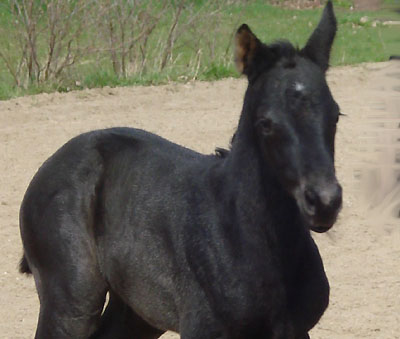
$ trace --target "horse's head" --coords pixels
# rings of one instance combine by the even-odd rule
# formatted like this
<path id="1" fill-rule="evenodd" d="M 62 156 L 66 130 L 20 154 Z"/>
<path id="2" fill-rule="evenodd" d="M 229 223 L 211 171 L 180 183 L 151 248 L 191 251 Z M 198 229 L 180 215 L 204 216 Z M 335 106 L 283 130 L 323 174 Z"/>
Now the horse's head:
<path id="1" fill-rule="evenodd" d="M 249 82 L 246 104 L 251 115 L 257 142 L 264 161 L 289 193 L 294 197 L 301 212 L 308 222 L 311 229 L 317 232 L 325 232 L 334 224 L 342 204 L 342 190 L 335 176 L 334 159 L 334 142 L 337 122 L 339 117 L 339 109 L 331 94 L 325 79 L 325 73 L 328 68 L 330 51 L 336 31 L 336 20 L 330 0 L 324 10 L 322 19 L 303 49 L 297 50 L 287 42 L 280 42 L 270 45 L 262 44 L 246 25 L 242 25 L 236 35 L 236 63 L 240 71 L 248 76 Z"/>

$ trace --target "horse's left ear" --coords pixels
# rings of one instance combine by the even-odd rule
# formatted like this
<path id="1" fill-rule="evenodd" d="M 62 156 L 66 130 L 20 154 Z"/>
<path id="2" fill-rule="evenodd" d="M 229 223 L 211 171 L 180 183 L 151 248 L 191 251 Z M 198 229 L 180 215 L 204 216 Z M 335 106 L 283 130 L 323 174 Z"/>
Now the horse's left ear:
<path id="1" fill-rule="evenodd" d="M 302 50 L 302 54 L 303 54 L 314 62 L 321 67 L 324 72 L 328 69 L 329 65 L 330 50 L 334 40 L 337 28 L 337 24 L 333 8 L 332 2 L 329 0 L 326 5 L 324 9 L 322 17 L 317 27 L 312 34 L 308 41 L 306 45 Z"/>
<path id="2" fill-rule="evenodd" d="M 258 38 L 257 38 L 246 24 L 242 24 L 238 29 L 235 38 L 235 60 L 236 66 L 239 72 L 247 75 L 248 76 L 250 75 L 254 60 L 261 44 Z"/>

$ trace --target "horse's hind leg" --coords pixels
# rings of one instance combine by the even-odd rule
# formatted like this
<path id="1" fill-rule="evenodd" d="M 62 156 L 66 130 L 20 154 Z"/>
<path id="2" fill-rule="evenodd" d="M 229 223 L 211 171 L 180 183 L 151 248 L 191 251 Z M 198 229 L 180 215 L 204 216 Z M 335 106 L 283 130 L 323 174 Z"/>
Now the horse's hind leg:
<path id="1" fill-rule="evenodd" d="M 38 268 L 38 274 L 34 269 L 35 281 L 37 281 L 40 303 L 40 309 L 39 320 L 35 338 L 38 339 L 58 339 L 67 338 L 86 339 L 94 332 L 98 325 L 105 298 L 106 290 L 105 285 L 100 277 L 94 273 L 85 258 L 78 259 L 73 263 L 60 261 L 60 271 L 45 271 Z"/>
<path id="2" fill-rule="evenodd" d="M 74 338 L 87 339 L 94 331 L 98 325 L 104 300 L 105 291 L 98 290 L 93 281 L 81 279 L 68 287 L 64 282 L 55 280 L 53 284 L 42 280 L 42 286 L 43 290 L 40 293 L 40 309 L 39 320 L 35 338 L 38 339 L 51 339 Z"/>
<path id="3" fill-rule="evenodd" d="M 67 195 L 59 199 L 55 198 L 47 204 L 47 208 L 39 209 L 42 213 L 32 212 L 33 207 L 38 210 L 38 206 L 31 204 L 23 208 L 21 228 L 25 254 L 34 277 L 40 301 L 40 310 L 39 319 L 35 339 L 87 339 L 97 328 L 104 302 L 107 289 L 106 284 L 99 271 L 92 238 L 89 234 L 86 220 L 78 208 L 74 208 Z M 64 206 L 68 206 L 68 212 L 64 212 Z M 58 202 L 62 198 L 62 205 Z"/>
<path id="4" fill-rule="evenodd" d="M 110 300 L 102 316 L 100 325 L 94 335 L 89 338 L 94 339 L 155 339 L 160 337 L 165 332 L 151 326 L 141 318 L 116 295 L 112 292 L 110 292 Z"/>

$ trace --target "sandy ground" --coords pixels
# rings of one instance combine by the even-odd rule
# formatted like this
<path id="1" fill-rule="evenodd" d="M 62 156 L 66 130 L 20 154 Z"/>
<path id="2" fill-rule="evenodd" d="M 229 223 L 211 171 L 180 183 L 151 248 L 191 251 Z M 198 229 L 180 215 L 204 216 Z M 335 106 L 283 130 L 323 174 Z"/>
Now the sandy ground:
<path id="1" fill-rule="evenodd" d="M 381 6 L 382 0 L 354 0 L 354 8 L 361 11 L 364 10 L 376 10 L 380 8 Z"/>
<path id="2" fill-rule="evenodd" d="M 313 339 L 382 338 L 389 339 L 400 338 L 400 219 L 392 217 L 400 213 L 400 183 L 395 181 L 400 174 L 400 62 L 381 63 L 331 69 L 329 73 L 329 81 L 335 97 L 346 116 L 340 119 L 337 138 L 337 174 L 344 187 L 344 207 L 339 221 L 329 234 L 314 235 L 320 249 L 331 284 L 331 303 L 322 320 L 311 333 Z M 0 338 L 32 338 L 35 329 L 39 306 L 33 279 L 17 274 L 17 265 L 22 251 L 18 223 L 19 206 L 26 188 L 34 173 L 43 161 L 70 138 L 84 131 L 111 126 L 130 126 L 142 128 L 159 134 L 169 139 L 202 152 L 211 153 L 216 146 L 226 146 L 234 130 L 240 112 L 246 81 L 229 79 L 211 83 L 201 82 L 154 87 L 108 88 L 61 94 L 45 94 L 0 102 L 0 267 Z M 166 333 L 165 338 L 177 338 L 176 334 Z"/>

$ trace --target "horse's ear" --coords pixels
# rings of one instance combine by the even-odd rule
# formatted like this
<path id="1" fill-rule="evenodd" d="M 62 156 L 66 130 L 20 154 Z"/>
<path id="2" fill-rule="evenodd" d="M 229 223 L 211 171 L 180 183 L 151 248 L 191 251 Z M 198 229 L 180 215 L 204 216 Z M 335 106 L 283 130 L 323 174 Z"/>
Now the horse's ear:
<path id="1" fill-rule="evenodd" d="M 235 38 L 235 60 L 236 66 L 239 72 L 248 75 L 250 74 L 251 67 L 257 52 L 261 44 L 259 40 L 252 32 L 249 27 L 245 23 L 238 28 Z"/>
<path id="2" fill-rule="evenodd" d="M 320 66 L 324 72 L 328 69 L 329 65 L 329 60 L 331 47 L 336 34 L 337 26 L 336 20 L 333 8 L 332 2 L 329 0 L 326 5 L 324 9 L 322 17 L 317 27 L 312 34 L 302 52 L 306 56 Z"/>

